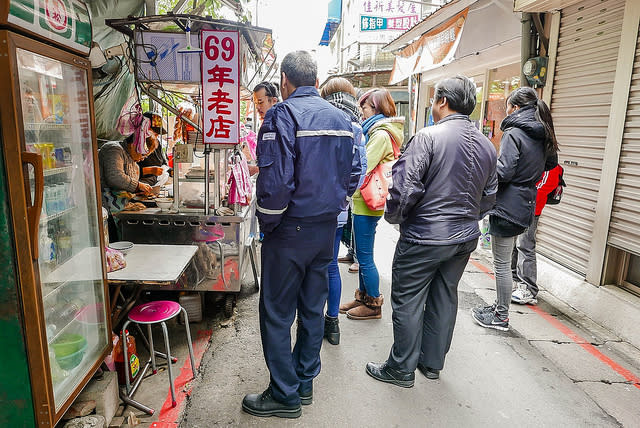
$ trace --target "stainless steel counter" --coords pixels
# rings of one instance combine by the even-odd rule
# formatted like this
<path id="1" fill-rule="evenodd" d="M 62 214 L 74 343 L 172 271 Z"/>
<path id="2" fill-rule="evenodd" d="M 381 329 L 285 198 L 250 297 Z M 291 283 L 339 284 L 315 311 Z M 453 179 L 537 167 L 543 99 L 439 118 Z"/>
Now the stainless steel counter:
<path id="1" fill-rule="evenodd" d="M 194 271 L 186 285 L 180 285 L 181 290 L 239 292 L 242 278 L 248 267 L 248 263 L 255 262 L 255 239 L 257 228 L 255 213 L 255 202 L 248 206 L 244 207 L 239 215 L 229 216 L 221 216 L 192 213 L 177 213 L 163 212 L 158 208 L 150 208 L 135 212 L 121 212 L 117 214 L 122 239 L 138 244 L 158 244 L 195 245 L 199 248 L 194 257 Z M 252 263 L 254 278 L 257 283 L 257 270 Z"/>

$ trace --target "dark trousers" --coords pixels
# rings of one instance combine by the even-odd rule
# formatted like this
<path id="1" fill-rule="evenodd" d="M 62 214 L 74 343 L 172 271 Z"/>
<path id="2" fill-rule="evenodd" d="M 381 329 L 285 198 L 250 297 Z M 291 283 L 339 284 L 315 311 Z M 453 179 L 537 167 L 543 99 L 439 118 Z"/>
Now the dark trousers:
<path id="1" fill-rule="evenodd" d="M 477 239 L 465 243 L 442 246 L 418 245 L 398 240 L 393 262 L 391 299 L 394 341 L 388 360 L 390 366 L 404 372 L 414 372 L 418 363 L 437 370 L 443 369 L 445 356 L 450 347 L 456 319 L 458 302 L 457 287 L 471 253 L 477 247 Z"/>
<path id="2" fill-rule="evenodd" d="M 259 308 L 260 329 L 264 356 L 269 371 L 273 397 L 278 401 L 288 405 L 300 404 L 298 391 L 299 385 L 311 382 L 320 371 L 320 353 L 324 330 L 324 308 L 328 295 L 328 268 L 333 256 L 333 247 L 337 221 L 312 222 L 286 217 L 274 231 L 265 235 L 261 250 L 262 269 Z M 295 348 L 291 351 L 291 327 L 296 316 L 297 309 L 299 322 Z"/>
<path id="3" fill-rule="evenodd" d="M 539 216 L 535 216 L 533 222 L 522 234 L 518 236 L 515 247 L 512 254 L 512 259 L 511 263 L 512 275 L 514 282 L 521 282 L 527 287 L 534 297 L 537 296 L 539 289 L 537 285 L 537 271 L 536 248 L 536 233 Z"/>

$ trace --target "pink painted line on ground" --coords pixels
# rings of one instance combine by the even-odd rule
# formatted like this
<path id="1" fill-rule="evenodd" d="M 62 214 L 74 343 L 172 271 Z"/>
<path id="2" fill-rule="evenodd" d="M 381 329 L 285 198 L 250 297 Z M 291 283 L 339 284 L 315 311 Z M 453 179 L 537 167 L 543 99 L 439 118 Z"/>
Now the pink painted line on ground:
<path id="1" fill-rule="evenodd" d="M 526 305 L 532 310 L 548 322 L 555 328 L 573 341 L 599 360 L 633 384 L 636 388 L 640 389 L 640 379 L 631 372 L 620 365 L 602 353 L 594 346 L 590 343 L 554 317 L 539 307 L 532 305 Z M 491 270 L 482 264 L 474 260 L 468 261 L 475 267 L 485 273 L 493 279 L 496 279 Z"/>
<path id="2" fill-rule="evenodd" d="M 187 354 L 186 360 L 177 378 L 174 378 L 174 384 L 177 404 L 176 407 L 172 407 L 171 391 L 167 390 L 167 396 L 159 414 L 158 421 L 151 424 L 151 428 L 177 428 L 180 416 L 184 410 L 186 398 L 190 395 L 192 388 L 190 384 L 185 391 L 185 386 L 192 381 L 192 373 L 190 360 Z M 199 330 L 193 343 L 194 359 L 196 366 L 196 370 L 199 366 L 212 334 L 212 330 Z"/>

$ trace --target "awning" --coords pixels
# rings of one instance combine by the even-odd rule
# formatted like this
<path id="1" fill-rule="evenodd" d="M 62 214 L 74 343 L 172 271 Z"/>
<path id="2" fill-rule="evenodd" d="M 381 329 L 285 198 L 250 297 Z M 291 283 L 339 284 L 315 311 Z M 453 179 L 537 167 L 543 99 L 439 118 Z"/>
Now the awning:
<path id="1" fill-rule="evenodd" d="M 574 5 L 582 0 L 515 0 L 514 7 L 514 11 L 529 12 L 546 12 L 551 11 L 558 10 Z"/>
<path id="2" fill-rule="evenodd" d="M 342 0 L 331 0 L 328 5 L 328 18 L 319 45 L 322 46 L 327 46 L 335 33 L 341 21 L 342 7 Z"/>
<path id="3" fill-rule="evenodd" d="M 329 20 L 326 24 L 322 37 L 319 44 L 321 46 L 328 46 L 331 39 L 335 33 L 340 23 L 340 21 L 333 21 Z"/>
<path id="4" fill-rule="evenodd" d="M 396 53 L 396 58 L 390 84 L 396 83 L 414 74 L 427 72 L 431 75 L 431 70 L 439 68 L 452 68 L 447 64 L 456 63 L 464 58 L 477 56 L 485 61 L 493 63 L 493 58 L 487 58 L 487 53 L 498 47 L 502 55 L 512 56 L 511 52 L 505 51 L 505 46 L 512 46 L 521 39 L 520 13 L 512 12 L 512 0 L 475 0 L 471 6 L 453 15 L 447 13 L 448 19 L 437 22 L 430 21 L 428 32 L 423 32 L 415 41 Z M 512 55 L 520 55 L 520 48 L 515 48 Z M 476 66 L 477 61 L 468 59 Z M 494 25 L 497 21 L 501 25 Z"/>
<path id="5" fill-rule="evenodd" d="M 397 54 L 393 70 L 390 79 L 389 84 L 395 84 L 407 78 L 413 74 L 419 73 L 448 63 L 452 61 L 460 41 L 468 12 L 467 8 L 432 30 L 424 34 L 416 41 L 405 48 Z"/>
<path id="6" fill-rule="evenodd" d="M 477 2 L 479 0 L 449 0 L 449 1 L 424 18 L 424 19 L 389 43 L 381 48 L 382 51 L 389 52 L 395 52 L 407 46 L 421 37 L 425 33 L 433 29 L 441 23 L 446 21 L 450 18 Z"/>

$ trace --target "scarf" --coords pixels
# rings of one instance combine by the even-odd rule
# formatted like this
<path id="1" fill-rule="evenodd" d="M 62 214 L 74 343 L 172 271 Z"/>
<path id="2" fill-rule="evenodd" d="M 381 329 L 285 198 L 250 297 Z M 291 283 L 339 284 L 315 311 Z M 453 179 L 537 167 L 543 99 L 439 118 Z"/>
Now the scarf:
<path id="1" fill-rule="evenodd" d="M 352 122 L 360 122 L 361 118 L 361 113 L 356 98 L 351 95 L 351 94 L 343 92 L 337 92 L 326 96 L 324 99 L 337 108 L 343 111 L 349 115 Z"/>
<path id="2" fill-rule="evenodd" d="M 364 132 L 365 138 L 365 143 L 367 143 L 369 139 L 369 131 L 373 126 L 376 123 L 382 119 L 386 117 L 382 114 L 377 114 L 375 115 L 370 117 L 362 122 L 363 134 Z"/>
<path id="3" fill-rule="evenodd" d="M 127 136 L 134 134 L 133 141 L 134 148 L 139 154 L 146 155 L 148 151 L 146 147 L 146 138 L 150 135 L 149 130 L 152 122 L 142 114 L 142 109 L 139 103 L 132 104 L 131 106 L 129 100 L 123 108 L 117 122 L 116 128 L 120 134 Z"/>

